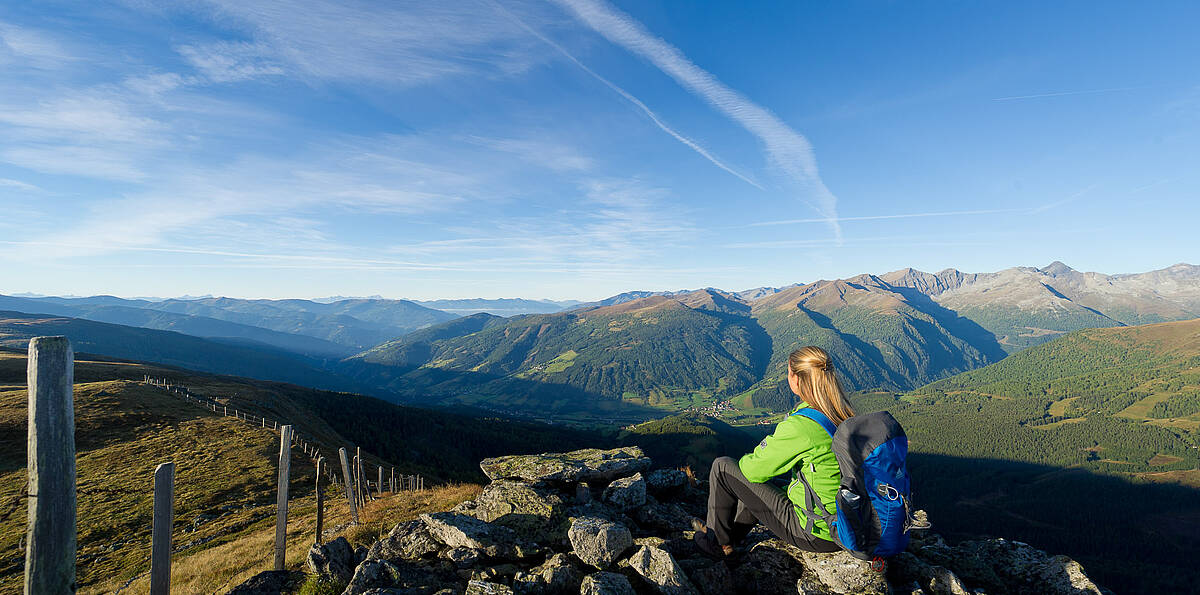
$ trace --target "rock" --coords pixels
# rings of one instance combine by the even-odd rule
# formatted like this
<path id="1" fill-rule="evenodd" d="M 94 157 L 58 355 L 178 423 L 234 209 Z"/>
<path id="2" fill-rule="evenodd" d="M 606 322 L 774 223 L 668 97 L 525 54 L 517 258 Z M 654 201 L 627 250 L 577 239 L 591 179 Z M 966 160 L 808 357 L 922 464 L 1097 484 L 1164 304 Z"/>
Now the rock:
<path id="1" fill-rule="evenodd" d="M 586 504 L 591 501 L 591 490 L 589 484 L 585 482 L 581 482 L 576 485 L 575 499 L 578 504 Z"/>
<path id="2" fill-rule="evenodd" d="M 353 576 L 342 595 L 361 595 L 371 589 L 379 587 L 389 587 L 396 586 L 403 577 L 400 568 L 387 560 L 366 560 L 355 569 Z"/>
<path id="3" fill-rule="evenodd" d="M 656 496 L 672 494 L 683 488 L 687 482 L 687 476 L 683 471 L 676 469 L 657 469 L 646 474 L 645 478 L 647 483 L 647 488 L 650 493 Z"/>
<path id="4" fill-rule="evenodd" d="M 584 577 L 580 589 L 580 595 L 634 595 L 634 590 L 628 579 L 621 574 L 610 572 L 597 572 Z"/>
<path id="5" fill-rule="evenodd" d="M 552 491 L 522 482 L 506 480 L 496 480 L 486 486 L 476 502 L 476 507 L 473 516 L 482 520 L 499 524 L 513 529 L 521 536 L 540 541 L 553 539 L 553 531 L 563 520 L 564 503 L 561 497 Z"/>
<path id="6" fill-rule="evenodd" d="M 834 593 L 852 593 L 862 595 L 885 595 L 889 592 L 887 583 L 883 573 L 871 569 L 870 562 L 857 559 L 844 551 L 832 553 L 818 553 L 802 551 L 784 543 L 794 551 L 789 552 L 794 556 L 799 554 L 809 572 L 814 575 L 809 587 L 812 591 L 822 589 Z"/>
<path id="7" fill-rule="evenodd" d="M 569 539 L 576 556 L 585 563 L 602 570 L 610 565 L 627 549 L 632 545 L 632 536 L 628 528 L 623 525 L 595 517 L 580 517 L 573 521 L 568 532 Z"/>
<path id="8" fill-rule="evenodd" d="M 563 453 L 546 453 L 535 455 L 515 455 L 486 459 L 480 462 L 481 469 L 490 480 L 507 479 L 519 479 L 531 482 L 548 482 L 569 483 L 593 480 L 607 481 L 648 469 L 652 461 L 637 447 L 631 446 L 609 450 L 586 449 Z"/>
<path id="9" fill-rule="evenodd" d="M 310 571 L 317 575 L 331 578 L 337 582 L 343 584 L 348 583 L 352 577 L 357 564 L 354 552 L 349 543 L 343 536 L 332 541 L 322 544 L 313 545 L 309 551 L 306 562 Z"/>
<path id="10" fill-rule="evenodd" d="M 558 553 L 550 557 L 545 563 L 526 572 L 519 572 L 514 576 L 513 583 L 514 590 L 523 594 L 537 595 L 575 592 L 579 590 L 584 574 L 582 570 L 574 563 L 569 555 L 562 553 Z"/>
<path id="11" fill-rule="evenodd" d="M 706 559 L 682 560 L 679 563 L 693 584 L 702 595 L 724 595 L 735 591 L 732 574 L 724 561 L 714 561 Z"/>
<path id="12" fill-rule="evenodd" d="M 440 544 L 433 538 L 424 522 L 419 519 L 397 524 L 389 534 L 369 547 L 366 557 L 367 560 L 415 560 L 437 552 L 440 548 Z"/>
<path id="13" fill-rule="evenodd" d="M 229 591 L 229 595 L 278 595 L 291 592 L 303 574 L 285 570 L 283 571 L 265 571 L 253 576 L 248 580 Z"/>
<path id="14" fill-rule="evenodd" d="M 755 544 L 745 556 L 734 572 L 734 583 L 738 586 L 738 593 L 758 593 L 766 595 L 777 594 L 792 594 L 797 592 L 797 586 L 804 572 L 802 557 L 791 553 L 795 548 L 775 538 L 771 538 Z"/>
<path id="15" fill-rule="evenodd" d="M 699 593 L 691 583 L 682 569 L 668 552 L 662 549 L 648 546 L 643 546 L 629 558 L 629 567 L 635 571 L 660 593 L 667 595 L 691 595 Z"/>
<path id="16" fill-rule="evenodd" d="M 422 514 L 420 518 L 428 527 L 430 533 L 436 541 L 452 548 L 464 547 L 482 551 L 486 555 L 493 558 L 520 559 L 536 554 L 540 548 L 520 541 L 514 531 L 507 527 L 491 524 L 462 513 L 440 513 Z"/>
<path id="17" fill-rule="evenodd" d="M 467 595 L 514 595 L 513 589 L 503 584 L 480 580 L 470 580 L 465 593 Z"/>
<path id="18" fill-rule="evenodd" d="M 647 537 L 643 537 L 634 539 L 634 545 L 639 546 L 663 547 L 667 542 L 667 540 L 661 537 L 655 536 L 651 536 Z"/>
<path id="19" fill-rule="evenodd" d="M 472 500 L 466 500 L 459 503 L 448 511 L 463 514 L 473 515 L 477 508 L 477 503 Z"/>
<path id="20" fill-rule="evenodd" d="M 669 532 L 686 530 L 690 525 L 691 515 L 676 503 L 655 503 L 642 506 L 632 511 L 633 518 L 637 521 L 638 525 L 646 529 Z"/>
<path id="21" fill-rule="evenodd" d="M 631 476 L 615 480 L 606 487 L 603 493 L 603 501 L 621 510 L 627 510 L 646 504 L 646 483 L 640 472 Z"/>
<path id="22" fill-rule="evenodd" d="M 969 584 L 997 593 L 1026 591 L 1044 593 L 1050 595 L 1101 594 L 1100 590 L 1087 576 L 1078 563 L 1065 556 L 1051 556 L 1025 543 L 999 538 L 964 542 L 952 548 L 942 545 L 932 545 L 921 548 L 917 555 L 928 563 L 947 567 Z"/>
<path id="23" fill-rule="evenodd" d="M 474 565 L 479 561 L 480 557 L 478 550 L 465 547 L 456 547 L 449 549 L 442 553 L 442 557 L 450 561 L 458 568 L 466 568 Z"/>
<path id="24" fill-rule="evenodd" d="M 929 571 L 928 584 L 930 593 L 934 595 L 968 595 L 967 588 L 962 582 L 953 572 L 946 568 L 941 566 L 930 566 Z"/>

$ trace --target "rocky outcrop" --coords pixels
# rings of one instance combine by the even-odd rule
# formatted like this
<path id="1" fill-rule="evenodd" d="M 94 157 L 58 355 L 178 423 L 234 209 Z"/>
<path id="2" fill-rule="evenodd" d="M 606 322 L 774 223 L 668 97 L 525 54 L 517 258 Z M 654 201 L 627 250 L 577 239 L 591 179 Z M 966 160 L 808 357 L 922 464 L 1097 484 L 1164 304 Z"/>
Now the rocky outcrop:
<path id="1" fill-rule="evenodd" d="M 449 512 L 427 514 L 400 524 L 358 556 L 344 539 L 313 547 L 308 556 L 309 570 L 347 586 L 343 595 L 453 594 L 548 594 L 622 595 L 652 593 L 687 595 L 748 594 L 881 595 L 890 593 L 1023 595 L 1032 593 L 1101 595 L 1079 564 L 1064 556 L 1052 556 L 1023 543 L 999 539 L 968 541 L 952 546 L 933 533 L 915 535 L 908 550 L 891 559 L 885 574 L 844 552 L 821 554 L 802 551 L 757 526 L 728 560 L 714 561 L 702 555 L 693 544 L 689 519 L 705 516 L 706 486 L 673 469 L 649 471 L 650 461 L 636 446 L 606 451 L 593 449 L 564 453 L 502 457 L 481 462 L 481 467 L 493 480 L 476 500 L 462 503 Z"/>
<path id="2" fill-rule="evenodd" d="M 551 482 L 572 483 L 596 480 L 603 482 L 630 475 L 648 469 L 652 461 L 637 447 L 623 447 L 611 450 L 587 449 L 564 453 L 550 453 L 538 455 L 517 455 L 486 459 L 480 462 L 481 469 L 490 480 L 515 479 L 531 482 Z"/>

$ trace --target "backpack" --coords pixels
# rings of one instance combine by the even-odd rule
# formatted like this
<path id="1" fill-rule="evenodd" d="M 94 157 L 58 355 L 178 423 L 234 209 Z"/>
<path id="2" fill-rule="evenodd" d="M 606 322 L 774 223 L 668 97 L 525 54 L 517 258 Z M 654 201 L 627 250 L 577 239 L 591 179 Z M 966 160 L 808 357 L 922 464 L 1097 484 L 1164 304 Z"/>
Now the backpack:
<path id="1" fill-rule="evenodd" d="M 886 558 L 904 551 L 909 541 L 909 530 L 923 524 L 912 521 L 910 478 L 906 466 L 908 446 L 906 434 L 898 422 L 886 411 L 853 416 L 836 427 L 827 416 L 815 408 L 807 407 L 792 413 L 814 420 L 832 436 L 832 449 L 843 477 L 836 498 L 836 514 L 828 514 L 820 499 L 801 473 L 793 469 L 793 474 L 805 486 L 807 514 L 825 520 L 836 543 L 856 558 L 873 561 L 873 567 L 882 572 Z"/>

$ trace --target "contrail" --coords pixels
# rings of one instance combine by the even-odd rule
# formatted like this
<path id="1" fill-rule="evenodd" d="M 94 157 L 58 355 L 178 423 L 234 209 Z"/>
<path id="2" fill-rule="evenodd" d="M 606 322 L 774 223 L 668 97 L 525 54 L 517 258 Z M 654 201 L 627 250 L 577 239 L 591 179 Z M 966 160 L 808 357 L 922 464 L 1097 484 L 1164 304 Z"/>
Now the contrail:
<path id="1" fill-rule="evenodd" d="M 769 226 L 808 223 L 827 223 L 831 221 L 838 222 L 913 218 L 970 215 L 978 215 L 1017 212 L 1033 212 L 1029 208 L 1011 208 L 1007 209 L 973 210 L 918 213 L 847 217 L 798 219 L 762 222 L 747 224 L 747 227 Z"/>
<path id="2" fill-rule="evenodd" d="M 801 199 L 827 219 L 835 237 L 840 239 L 841 232 L 836 213 L 837 199 L 821 180 L 812 147 L 805 137 L 793 130 L 775 115 L 724 84 L 711 74 L 692 63 L 680 50 L 652 34 L 633 18 L 600 1 L 592 0 L 554 0 L 595 31 L 610 41 L 647 60 L 684 87 L 760 139 L 765 148 L 769 161 L 791 181 L 807 192 Z"/>
<path id="3" fill-rule="evenodd" d="M 1138 89 L 1143 87 L 1122 87 L 1120 88 L 1112 88 L 1085 90 L 1056 92 L 1050 93 L 992 98 L 991 101 L 1004 101 L 1028 99 L 1045 98 L 1075 95 L 1103 93 L 1132 90 Z"/>
<path id="4" fill-rule="evenodd" d="M 723 170 L 735 176 L 760 190 L 765 190 L 761 185 L 746 175 L 742 174 L 720 160 L 696 142 L 675 130 L 665 123 L 660 117 L 640 100 L 619 86 L 592 70 L 563 47 L 528 25 L 518 17 L 493 0 L 489 0 L 489 4 L 505 15 L 516 24 L 548 45 L 552 47 L 585 72 L 621 96 L 639 109 L 659 128 L 683 144 L 687 146 Z"/>

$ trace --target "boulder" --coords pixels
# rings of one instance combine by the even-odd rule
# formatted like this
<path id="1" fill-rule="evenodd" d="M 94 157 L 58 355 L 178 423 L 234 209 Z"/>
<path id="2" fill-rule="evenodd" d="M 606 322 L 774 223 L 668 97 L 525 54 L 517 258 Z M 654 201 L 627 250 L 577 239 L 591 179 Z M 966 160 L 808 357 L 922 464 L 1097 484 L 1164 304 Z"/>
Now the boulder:
<path id="1" fill-rule="evenodd" d="M 366 560 L 415 560 L 436 553 L 440 548 L 440 544 L 433 538 L 424 522 L 419 519 L 398 524 L 393 529 L 388 535 L 371 545 L 367 552 Z"/>
<path id="2" fill-rule="evenodd" d="M 521 559 L 536 554 L 540 549 L 536 546 L 521 541 L 511 528 L 493 524 L 463 514 L 446 512 L 442 513 L 421 514 L 420 518 L 427 526 L 431 535 L 440 543 L 452 548 L 463 547 L 478 550 L 491 558 Z"/>
<path id="3" fill-rule="evenodd" d="M 869 562 L 855 558 L 845 551 L 830 553 L 818 553 L 802 551 L 787 544 L 783 544 L 795 551 L 790 552 L 793 556 L 799 554 L 804 565 L 810 574 L 809 588 L 815 590 L 823 589 L 828 592 L 840 594 L 877 595 L 885 595 L 889 592 L 887 583 L 883 573 L 873 570 Z"/>
<path id="4" fill-rule="evenodd" d="M 647 504 L 637 508 L 631 512 L 638 525 L 646 529 L 666 532 L 681 531 L 689 528 L 692 516 L 678 504 L 673 503 L 661 503 Z"/>
<path id="5" fill-rule="evenodd" d="M 733 572 L 734 580 L 739 593 L 758 593 L 766 595 L 785 594 L 791 595 L 797 592 L 797 585 L 804 573 L 804 567 L 800 557 L 791 553 L 795 548 L 775 538 L 771 538 L 755 544 L 746 554 Z"/>
<path id="6" fill-rule="evenodd" d="M 361 595 L 370 589 L 382 587 L 392 587 L 398 585 L 403 577 L 400 568 L 387 560 L 366 560 L 355 569 L 353 576 L 342 595 Z"/>
<path id="7" fill-rule="evenodd" d="M 621 510 L 628 510 L 645 504 L 647 495 L 646 488 L 646 483 L 640 472 L 631 476 L 615 480 L 606 487 L 603 493 L 603 501 Z"/>
<path id="8" fill-rule="evenodd" d="M 597 517 L 579 517 L 572 522 L 568 534 L 570 542 L 576 556 L 586 564 L 602 570 L 610 565 L 627 549 L 632 545 L 632 535 L 626 526 Z"/>
<path id="9" fill-rule="evenodd" d="M 702 595 L 722 595 L 735 592 L 732 574 L 724 561 L 713 561 L 705 558 L 678 561 L 693 584 Z"/>
<path id="10" fill-rule="evenodd" d="M 611 572 L 597 572 L 584 577 L 580 589 L 580 595 L 634 595 L 634 590 L 628 579 L 623 575 Z"/>
<path id="11" fill-rule="evenodd" d="M 526 572 L 518 572 L 514 575 L 513 582 L 514 590 L 522 594 L 538 595 L 574 592 L 579 590 L 584 574 L 581 568 L 566 553 L 557 553 L 552 556 L 541 565 Z"/>
<path id="12" fill-rule="evenodd" d="M 968 584 L 994 593 L 1017 592 L 1038 592 L 1050 595 L 1101 594 L 1099 587 L 1092 582 L 1078 563 L 1066 556 L 1051 556 L 1025 543 L 998 538 L 964 542 L 952 548 L 941 542 L 927 545 L 917 550 L 917 555 L 926 564 L 946 567 Z"/>
<path id="13" fill-rule="evenodd" d="M 474 565 L 480 560 L 480 555 L 478 550 L 465 547 L 454 547 L 444 551 L 440 556 L 452 562 L 458 568 L 466 568 Z"/>
<path id="14" fill-rule="evenodd" d="M 232 595 L 280 595 L 284 593 L 290 593 L 302 577 L 301 573 L 283 570 L 285 571 L 265 571 L 255 575 L 243 583 L 233 588 L 228 594 Z"/>
<path id="15" fill-rule="evenodd" d="M 309 550 L 306 563 L 311 572 L 320 576 L 330 578 L 339 583 L 344 584 L 349 582 L 353 575 L 356 563 L 354 550 L 343 536 L 323 544 L 315 544 Z"/>
<path id="16" fill-rule="evenodd" d="M 658 592 L 667 595 L 696 595 L 698 592 L 674 558 L 666 550 L 649 546 L 643 546 L 629 558 L 629 566 Z"/>
<path id="17" fill-rule="evenodd" d="M 537 540 L 548 540 L 553 538 L 553 529 L 563 522 L 564 501 L 555 491 L 521 482 L 508 480 L 496 480 L 487 485 L 476 501 L 476 506 L 472 515 L 479 519 L 509 527 L 525 538 Z"/>
<path id="18" fill-rule="evenodd" d="M 655 496 L 668 495 L 675 493 L 682 489 L 687 483 L 687 476 L 682 470 L 674 469 L 656 469 L 646 474 L 645 477 L 648 491 Z"/>
<path id="19" fill-rule="evenodd" d="M 570 483 L 594 480 L 607 481 L 648 469 L 652 461 L 637 447 L 631 446 L 609 450 L 586 449 L 563 453 L 546 453 L 534 455 L 516 455 L 485 459 L 480 464 L 481 469 L 490 480 L 517 479 L 532 482 L 547 482 Z"/>
<path id="20" fill-rule="evenodd" d="M 468 584 L 465 593 L 467 595 L 514 595 L 513 589 L 503 584 L 481 580 L 471 580 Z"/>

